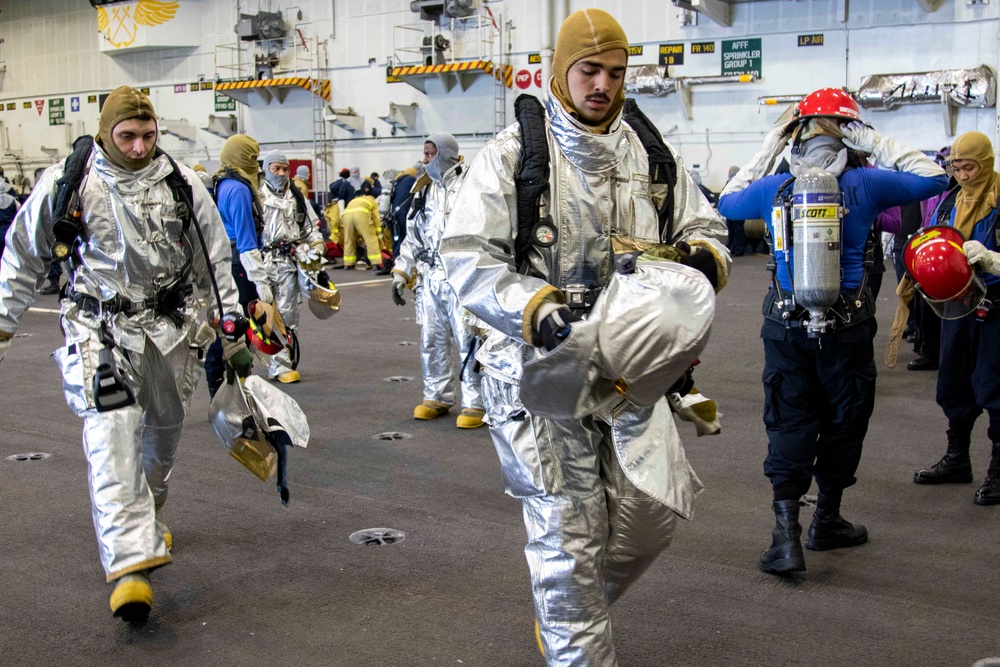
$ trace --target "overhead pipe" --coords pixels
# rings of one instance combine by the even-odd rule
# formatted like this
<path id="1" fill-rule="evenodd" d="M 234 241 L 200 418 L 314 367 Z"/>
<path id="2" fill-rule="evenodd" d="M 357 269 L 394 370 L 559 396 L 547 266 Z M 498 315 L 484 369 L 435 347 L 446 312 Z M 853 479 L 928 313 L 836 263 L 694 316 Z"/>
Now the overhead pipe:
<path id="1" fill-rule="evenodd" d="M 555 10 L 554 4 L 554 0 L 545 0 L 542 4 L 542 14 L 541 33 L 542 45 L 540 50 L 541 62 L 541 78 L 543 91 L 547 91 L 548 83 L 552 75 L 552 64 L 555 40 L 554 34 L 555 26 L 554 14 Z"/>
<path id="2" fill-rule="evenodd" d="M 854 97 L 861 106 L 867 109 L 885 111 L 904 105 L 945 103 L 952 106 L 974 108 L 988 108 L 996 106 L 996 76 L 986 64 L 974 69 L 956 69 L 914 73 L 884 74 L 871 75 L 865 78 Z"/>

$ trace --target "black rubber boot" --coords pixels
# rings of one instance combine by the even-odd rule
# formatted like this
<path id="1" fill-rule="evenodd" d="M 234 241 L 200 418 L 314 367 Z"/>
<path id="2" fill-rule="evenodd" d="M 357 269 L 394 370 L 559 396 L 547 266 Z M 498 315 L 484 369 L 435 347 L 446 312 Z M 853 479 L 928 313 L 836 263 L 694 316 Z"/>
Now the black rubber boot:
<path id="1" fill-rule="evenodd" d="M 992 443 L 992 458 L 983 484 L 976 493 L 974 499 L 975 504 L 984 506 L 1000 504 L 1000 443 Z"/>
<path id="2" fill-rule="evenodd" d="M 972 469 L 969 454 L 973 423 L 950 422 L 947 433 L 948 441 L 948 448 L 946 453 L 940 461 L 929 469 L 919 470 L 914 473 L 914 483 L 923 484 L 971 483 L 973 479 Z"/>
<path id="3" fill-rule="evenodd" d="M 806 548 L 810 550 L 819 551 L 858 546 L 868 542 L 868 531 L 863 525 L 856 526 L 845 520 L 839 513 L 842 491 L 828 494 L 819 493 L 817 505 L 808 533 Z"/>
<path id="4" fill-rule="evenodd" d="M 762 571 L 774 574 L 782 574 L 805 571 L 806 567 L 804 556 L 800 540 L 801 536 L 801 527 L 798 520 L 799 514 L 799 503 L 797 499 L 774 501 L 772 507 L 776 517 L 776 524 L 772 534 L 772 544 L 770 548 L 762 552 L 760 558 L 760 567 Z"/>

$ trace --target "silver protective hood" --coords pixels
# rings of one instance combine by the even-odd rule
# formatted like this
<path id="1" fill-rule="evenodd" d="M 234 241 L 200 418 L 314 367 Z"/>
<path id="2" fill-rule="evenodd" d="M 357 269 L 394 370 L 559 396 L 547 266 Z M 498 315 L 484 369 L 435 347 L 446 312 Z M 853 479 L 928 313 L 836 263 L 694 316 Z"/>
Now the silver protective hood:
<path id="1" fill-rule="evenodd" d="M 271 164 L 280 163 L 288 164 L 288 159 L 282 151 L 272 150 L 265 155 L 262 163 L 262 167 L 266 182 L 268 183 L 275 192 L 282 193 L 287 186 L 290 178 L 287 175 L 281 176 L 271 173 L 270 168 Z"/>
<path id="2" fill-rule="evenodd" d="M 459 162 L 459 146 L 456 139 L 452 135 L 445 133 L 435 133 L 428 137 L 424 142 L 434 144 L 437 149 L 437 154 L 425 167 L 427 173 L 435 183 L 442 183 L 443 175 Z"/>
<path id="3" fill-rule="evenodd" d="M 647 407 L 656 403 L 697 358 L 707 343 L 715 310 L 715 294 L 711 285 L 699 271 L 674 262 L 643 258 L 633 274 L 614 274 L 585 321 L 572 324 L 572 333 L 563 345 L 525 364 L 520 383 L 520 399 L 532 414 L 558 419 L 581 418 L 590 414 L 606 414 L 624 398 L 637 407 Z"/>

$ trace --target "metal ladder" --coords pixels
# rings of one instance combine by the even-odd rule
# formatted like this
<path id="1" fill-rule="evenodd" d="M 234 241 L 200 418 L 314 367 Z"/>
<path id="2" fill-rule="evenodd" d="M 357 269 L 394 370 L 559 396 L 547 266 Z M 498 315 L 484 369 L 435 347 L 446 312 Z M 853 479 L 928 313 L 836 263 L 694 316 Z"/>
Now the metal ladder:
<path id="1" fill-rule="evenodd" d="M 321 84 L 319 78 L 322 73 L 329 73 L 327 67 L 321 67 L 322 62 L 319 50 L 321 46 L 317 43 L 315 59 L 316 67 L 311 73 L 313 92 L 313 123 L 312 146 L 313 162 L 312 179 L 314 195 L 317 201 L 321 206 L 325 206 L 328 190 L 328 163 L 331 158 L 325 116 L 327 103 L 321 94 Z M 324 56 L 326 48 L 323 44 Z"/>
<path id="2" fill-rule="evenodd" d="M 509 35 L 511 24 L 504 24 L 502 14 L 495 17 L 490 11 L 489 15 L 495 27 L 494 31 L 497 38 L 498 50 L 490 55 L 493 62 L 494 90 L 494 136 L 503 130 L 507 125 L 507 109 L 506 105 L 507 89 L 505 82 L 506 68 L 509 58 L 509 49 L 505 49 L 504 38 Z"/>

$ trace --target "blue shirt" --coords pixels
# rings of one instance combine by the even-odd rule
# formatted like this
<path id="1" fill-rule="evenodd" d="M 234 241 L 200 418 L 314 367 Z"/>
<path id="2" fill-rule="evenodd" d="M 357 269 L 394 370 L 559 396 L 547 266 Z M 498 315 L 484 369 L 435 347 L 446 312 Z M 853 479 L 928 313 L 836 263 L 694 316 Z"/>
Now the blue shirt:
<path id="1" fill-rule="evenodd" d="M 250 188 L 230 177 L 219 182 L 216 189 L 216 203 L 223 221 L 229 239 L 236 242 L 236 249 L 239 254 L 256 249 L 260 247 L 253 216 L 253 202 Z"/>
<path id="2" fill-rule="evenodd" d="M 843 219 L 841 231 L 841 291 L 849 291 L 859 287 L 864 271 L 863 265 L 866 242 L 877 215 L 886 209 L 930 198 L 944 190 L 948 184 L 948 176 L 924 177 L 908 173 L 875 169 L 854 168 L 844 172 L 838 179 L 848 213 Z M 718 210 L 725 218 L 735 220 L 762 218 L 765 222 L 773 239 L 772 216 L 773 202 L 781 186 L 792 176 L 788 173 L 781 173 L 762 178 L 752 183 L 745 190 L 724 195 L 718 203 Z M 774 251 L 777 267 L 777 277 L 783 290 L 792 290 L 792 283 L 789 276 L 789 266 L 794 274 L 792 261 L 786 265 L 783 251 Z"/>

